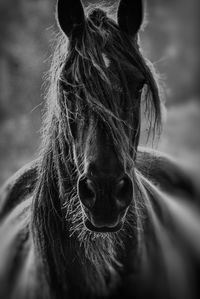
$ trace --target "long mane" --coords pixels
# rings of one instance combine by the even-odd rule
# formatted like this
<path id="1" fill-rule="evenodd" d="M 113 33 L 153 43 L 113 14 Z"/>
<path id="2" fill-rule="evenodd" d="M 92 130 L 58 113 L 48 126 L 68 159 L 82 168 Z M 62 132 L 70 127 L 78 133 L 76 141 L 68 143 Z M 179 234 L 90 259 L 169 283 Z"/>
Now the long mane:
<path id="1" fill-rule="evenodd" d="M 109 78 L 109 71 L 106 67 L 102 57 L 102 52 L 105 51 L 109 53 L 113 62 L 117 67 L 118 76 L 122 78 L 123 90 L 131 105 L 132 101 L 120 62 L 126 61 L 127 64 L 134 65 L 143 75 L 145 79 L 145 86 L 142 96 L 142 100 L 146 106 L 146 113 L 149 132 L 153 130 L 154 134 L 159 133 L 161 129 L 161 102 L 158 83 L 155 71 L 149 61 L 142 56 L 138 43 L 136 38 L 132 40 L 127 36 L 121 32 L 115 22 L 106 16 L 102 10 L 97 9 L 91 12 L 88 17 L 83 34 L 80 35 L 79 29 L 75 30 L 69 42 L 63 35 L 57 37 L 57 44 L 49 74 L 49 89 L 47 95 L 47 110 L 44 127 L 44 140 L 49 134 L 49 125 L 57 127 L 60 133 L 58 136 L 62 143 L 71 143 L 69 120 L 72 116 L 72 111 L 70 106 L 71 102 L 76 102 L 76 113 L 75 117 L 82 116 L 85 112 L 85 119 L 87 119 L 87 113 L 96 115 L 100 118 L 110 131 L 117 145 L 117 151 L 120 151 L 125 145 L 124 139 L 125 135 L 122 128 L 123 121 L 119 118 L 119 108 L 116 104 L 116 94 L 113 94 L 113 88 L 112 83 Z M 132 119 L 128 120 L 126 124 L 133 131 L 131 135 L 133 135 L 132 142 L 135 136 L 138 132 L 138 128 L 134 128 L 134 118 L 138 118 L 132 111 Z M 130 148 L 130 138 L 125 142 Z M 134 103 L 135 106 L 141 105 L 139 101 Z M 67 133 L 63 137 L 63 132 Z M 124 151 L 127 152 L 126 146 Z"/>
<path id="2" fill-rule="evenodd" d="M 70 258 L 70 249 L 66 241 L 74 242 L 74 247 L 79 249 L 83 256 L 86 252 L 86 248 L 82 249 L 72 237 L 70 229 L 71 222 L 65 221 L 66 206 L 68 210 L 73 206 L 70 202 L 76 192 L 77 169 L 71 153 L 73 138 L 70 131 L 69 122 L 71 115 L 70 103 L 76 100 L 77 110 L 77 115 L 85 115 L 85 120 L 88 113 L 92 113 L 95 119 L 100 119 L 112 136 L 115 145 L 123 160 L 128 160 L 130 165 L 134 167 L 134 162 L 131 156 L 127 154 L 130 148 L 135 146 L 134 141 L 139 129 L 131 125 L 134 117 L 134 111 L 126 125 L 130 128 L 131 138 L 125 138 L 123 122 L 119 117 L 118 111 L 107 69 L 102 59 L 102 52 L 105 48 L 118 67 L 119 75 L 124 83 L 123 88 L 129 101 L 132 100 L 127 86 L 125 82 L 124 73 L 118 62 L 126 60 L 128 64 L 134 65 L 144 76 L 146 89 L 143 93 L 143 100 L 146 104 L 147 117 L 150 123 L 148 130 L 159 131 L 161 126 L 161 111 L 159 89 L 149 63 L 141 54 L 137 39 L 130 40 L 126 34 L 121 33 L 115 22 L 106 16 L 104 12 L 98 9 L 91 12 L 87 18 L 86 27 L 82 36 L 77 28 L 68 42 L 65 37 L 58 35 L 57 44 L 53 58 L 48 80 L 49 84 L 47 95 L 46 112 L 44 117 L 43 132 L 43 141 L 40 156 L 40 164 L 38 184 L 33 203 L 33 212 L 32 227 L 33 235 L 39 255 L 39 261 L 45 266 L 47 278 L 58 294 L 63 294 L 67 288 L 65 278 L 70 274 L 70 264 L 66 270 L 66 250 Z M 120 242 L 118 237 L 113 240 L 113 247 L 106 238 L 98 257 L 103 257 L 107 271 L 114 272 L 112 265 L 119 267 L 114 250 L 114 245 L 123 247 Z M 134 226 L 139 234 L 141 227 L 140 214 Z M 94 263 L 100 267 L 101 261 L 94 258 Z M 102 277 L 106 269 L 102 268 L 98 277 Z M 75 199 L 73 208 L 80 209 Z M 95 246 L 94 250 L 98 248 L 98 237 Z M 104 99 L 109 98 L 109 103 Z M 138 205 L 135 200 L 134 205 Z M 109 254 L 104 254 L 107 250 Z"/>

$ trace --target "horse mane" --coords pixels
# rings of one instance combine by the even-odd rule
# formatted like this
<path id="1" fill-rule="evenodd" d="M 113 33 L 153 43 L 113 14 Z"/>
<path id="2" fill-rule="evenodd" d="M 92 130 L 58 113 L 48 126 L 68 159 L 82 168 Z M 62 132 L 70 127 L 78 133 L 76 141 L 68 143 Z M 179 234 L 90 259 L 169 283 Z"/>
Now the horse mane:
<path id="1" fill-rule="evenodd" d="M 69 193 L 76 192 L 75 183 L 77 179 L 77 171 L 71 153 L 72 135 L 70 131 L 69 122 L 71 110 L 69 105 L 72 96 L 75 100 L 81 112 L 84 105 L 87 107 L 86 111 L 90 111 L 103 122 L 112 135 L 115 145 L 121 153 L 122 157 L 128 159 L 133 166 L 134 163 L 131 156 L 127 157 L 128 149 L 135 146 L 128 139 L 124 142 L 124 132 L 122 121 L 119 117 L 112 90 L 112 85 L 108 76 L 107 70 L 102 60 L 102 50 L 106 47 L 110 52 L 114 61 L 118 64 L 119 71 L 124 84 L 124 74 L 117 60 L 125 60 L 136 67 L 144 76 L 146 89 L 142 96 L 146 106 L 146 112 L 149 123 L 149 131 L 160 132 L 161 126 L 161 109 L 159 89 L 152 66 L 142 55 L 136 38 L 131 40 L 126 34 L 121 32 L 115 22 L 106 16 L 105 12 L 98 10 L 89 11 L 84 31 L 81 37 L 78 28 L 74 30 L 73 34 L 69 41 L 64 36 L 59 34 L 56 39 L 57 43 L 50 70 L 48 80 L 47 100 L 42 133 L 43 139 L 40 154 L 40 165 L 38 173 L 38 181 L 33 202 L 32 212 L 32 230 L 37 250 L 39 254 L 38 262 L 44 265 L 47 282 L 56 289 L 57 294 L 62 294 L 66 292 L 68 287 L 65 280 L 66 276 L 70 270 L 66 268 L 67 258 L 65 254 L 66 246 L 65 241 L 70 239 L 70 229 L 64 220 L 65 218 L 63 202 L 69 201 Z M 132 141 L 138 133 L 139 128 L 130 127 Z M 123 85 L 130 102 L 130 94 L 126 84 Z M 95 81 L 87 80 L 87 76 L 94 75 Z M 109 99 L 109 103 L 103 99 L 107 98 L 100 95 L 106 95 Z M 79 246 L 73 240 L 75 247 Z M 104 259 L 108 262 L 108 256 Z M 130 126 L 130 122 L 125 125 Z M 136 105 L 140 105 L 139 101 Z"/>
<path id="2" fill-rule="evenodd" d="M 49 136 L 49 123 L 58 128 L 62 142 L 70 144 L 71 140 L 69 123 L 69 119 L 73 116 L 69 102 L 76 101 L 79 109 L 76 113 L 82 115 L 86 107 L 89 112 L 95 114 L 107 125 L 107 129 L 111 130 L 112 136 L 118 146 L 117 151 L 123 148 L 124 141 L 124 137 L 122 126 L 123 122 L 119 117 L 116 105 L 116 93 L 114 96 L 112 83 L 109 79 L 109 72 L 103 62 L 102 53 L 104 51 L 111 53 L 111 57 L 117 66 L 119 74 L 122 78 L 123 90 L 125 92 L 130 104 L 132 100 L 124 77 L 124 73 L 118 61 L 126 61 L 128 64 L 133 65 L 141 72 L 145 79 L 145 87 L 143 88 L 142 101 L 145 105 L 145 113 L 147 120 L 148 132 L 153 131 L 153 136 L 160 134 L 162 126 L 161 107 L 161 95 L 158 77 L 152 64 L 142 56 L 137 37 L 131 40 L 129 37 L 122 33 L 114 21 L 106 16 L 106 13 L 100 9 L 95 9 L 91 5 L 87 9 L 88 17 L 85 26 L 85 31 L 80 33 L 78 28 L 75 29 L 69 41 L 64 36 L 59 34 L 56 39 L 56 47 L 52 62 L 48 80 L 49 84 L 47 95 L 47 109 L 44 125 L 44 140 Z M 134 128 L 134 119 L 130 119 L 130 122 L 126 122 L 127 126 L 131 127 L 133 138 L 138 134 L 138 128 Z M 135 109 L 141 103 L 136 101 L 134 103 Z M 130 146 L 130 141 L 127 140 L 127 146 Z M 136 117 L 133 110 L 132 116 Z M 65 136 L 61 132 L 67 132 Z M 96 78 L 91 80 L 88 78 Z"/>

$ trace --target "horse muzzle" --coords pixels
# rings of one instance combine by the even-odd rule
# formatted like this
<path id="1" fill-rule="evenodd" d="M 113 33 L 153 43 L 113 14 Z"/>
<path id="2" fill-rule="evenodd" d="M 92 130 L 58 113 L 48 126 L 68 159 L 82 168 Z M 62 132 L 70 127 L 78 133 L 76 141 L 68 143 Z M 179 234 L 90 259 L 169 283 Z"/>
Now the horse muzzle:
<path id="1" fill-rule="evenodd" d="M 85 217 L 84 223 L 87 229 L 91 231 L 98 232 L 116 232 L 120 230 L 123 226 L 124 221 L 127 210 L 132 200 L 133 194 L 133 187 L 132 182 L 128 175 L 125 174 L 118 179 L 104 176 L 103 178 L 92 178 L 86 175 L 81 176 L 78 181 L 77 186 L 78 193 L 82 206 Z"/>

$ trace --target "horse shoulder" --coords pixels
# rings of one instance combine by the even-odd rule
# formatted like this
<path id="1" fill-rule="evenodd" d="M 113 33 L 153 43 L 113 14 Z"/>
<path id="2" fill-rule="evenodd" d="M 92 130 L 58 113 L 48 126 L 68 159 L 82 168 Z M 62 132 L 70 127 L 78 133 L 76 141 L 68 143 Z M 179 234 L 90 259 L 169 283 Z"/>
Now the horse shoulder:
<path id="1" fill-rule="evenodd" d="M 38 259 L 36 256 L 35 248 L 33 242 L 31 230 L 31 211 L 33 197 L 26 199 L 20 203 L 1 221 L 0 230 L 0 256 L 1 260 L 0 265 L 0 298 L 5 299 L 30 299 L 43 298 L 43 290 L 41 290 L 43 275 L 39 269 L 39 264 Z M 44 290 L 44 283 L 43 288 Z"/>
<path id="2" fill-rule="evenodd" d="M 1 286 L 0 290 L 1 298 L 10 297 L 9 293 L 13 290 L 17 278 L 20 274 L 21 270 L 21 265 L 25 259 L 28 249 L 29 236 L 29 232 L 28 228 L 30 215 L 29 213 L 30 201 L 26 200 L 13 209 L 11 213 L 7 217 L 1 221 L 0 232 L 0 255 L 1 259 L 0 268 L 0 278 Z"/>
<path id="3" fill-rule="evenodd" d="M 193 177 L 189 170 L 169 156 L 161 152 L 146 148 L 139 147 L 137 156 L 136 165 L 137 169 L 146 177 L 161 189 L 166 192 L 170 194 L 182 196 L 192 199 L 197 200 L 199 196 L 200 192 L 194 182 Z"/>
<path id="4" fill-rule="evenodd" d="M 38 163 L 39 165 L 38 160 L 34 160 L 26 165 L 18 171 L 10 178 L 9 178 L 0 190 L 0 220 L 4 217 L 15 207 L 22 201 L 31 195 L 35 187 L 37 181 Z"/>

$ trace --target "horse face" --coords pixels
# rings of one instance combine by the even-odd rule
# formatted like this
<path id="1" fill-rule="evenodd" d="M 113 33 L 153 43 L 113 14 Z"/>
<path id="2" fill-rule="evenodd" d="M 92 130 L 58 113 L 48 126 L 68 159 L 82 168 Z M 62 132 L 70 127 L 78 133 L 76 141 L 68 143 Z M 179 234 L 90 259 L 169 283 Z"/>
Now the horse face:
<path id="1" fill-rule="evenodd" d="M 133 173 L 130 173 L 130 169 L 133 171 L 133 165 L 137 144 L 137 140 L 139 133 L 139 92 L 144 79 L 142 76 L 136 75 L 135 69 L 132 69 L 131 83 L 134 88 L 128 87 L 129 97 L 134 98 L 135 104 L 133 108 L 133 102 L 130 103 L 124 96 L 123 92 L 124 88 L 119 84 L 113 86 L 111 99 L 106 97 L 105 106 L 109 108 L 109 104 L 115 100 L 116 109 L 113 109 L 120 120 L 112 120 L 110 124 L 105 121 L 96 113 L 86 106 L 81 108 L 75 106 L 80 104 L 79 100 L 75 105 L 74 111 L 80 110 L 75 119 L 70 119 L 70 127 L 73 137 L 73 156 L 79 175 L 77 186 L 78 195 L 81 202 L 86 227 L 92 231 L 103 232 L 113 232 L 119 230 L 123 224 L 127 210 L 133 198 L 134 189 L 133 184 Z M 123 69 L 124 74 L 129 76 L 130 74 Z M 129 129 L 129 125 L 133 125 L 132 120 L 134 121 L 134 126 Z M 110 64 L 110 69 L 117 66 Z M 113 83 L 114 76 L 109 80 Z M 101 99 L 96 98 L 98 104 Z M 138 134 L 132 134 L 133 132 Z"/>
<path id="2" fill-rule="evenodd" d="M 125 172 L 123 165 L 118 157 L 114 147 L 113 142 L 107 132 L 103 127 L 97 125 L 96 129 L 91 131 L 92 135 L 88 132 L 86 140 L 84 155 L 84 171 L 82 175 L 80 175 L 77 186 L 78 190 L 78 194 L 82 204 L 83 210 L 87 218 L 85 224 L 88 229 L 95 231 L 115 231 L 121 228 L 124 216 L 129 205 L 132 199 L 133 191 L 133 187 L 131 179 Z"/>
<path id="3" fill-rule="evenodd" d="M 98 28 L 96 35 L 92 33 L 104 13 L 98 10 L 89 18 L 87 30 L 91 29 L 91 44 L 84 45 L 84 57 L 79 58 L 80 62 L 78 66 L 69 64 L 66 70 L 70 75 L 66 81 L 70 82 L 67 92 L 68 109 L 70 114 L 69 121 L 69 129 L 73 142 L 72 156 L 78 171 L 77 191 L 81 204 L 84 217 L 85 226 L 90 230 L 98 232 L 115 232 L 122 228 L 126 213 L 133 197 L 133 163 L 138 141 L 140 117 L 140 92 L 144 82 L 144 77 L 133 64 L 129 62 L 123 53 L 123 45 L 119 56 L 110 52 L 109 41 L 112 46 L 112 33 L 105 46 Z M 86 23 L 80 1 L 75 1 L 67 22 L 63 18 L 63 6 L 66 2 L 58 1 L 58 18 L 60 27 L 65 34 L 72 39 L 71 42 L 79 52 L 80 43 L 74 42 L 73 30 L 78 29 L 78 35 L 82 34 L 84 39 L 84 27 Z M 132 1 L 121 1 L 118 13 L 118 20 L 121 30 L 134 37 L 140 27 L 142 16 L 141 1 L 134 1 L 134 8 Z M 135 18 L 136 22 L 132 22 L 128 12 L 131 7 L 135 13 L 135 3 L 141 17 Z M 98 46 L 100 49 L 97 54 L 91 55 Z M 70 17 L 77 11 L 80 17 Z M 116 37 L 118 44 L 122 41 Z M 70 74 L 69 68 L 73 70 Z"/>
<path id="4" fill-rule="evenodd" d="M 126 70 L 123 65 L 123 74 L 131 79 L 130 86 L 127 86 L 129 97 L 134 100 L 135 104 L 133 108 L 133 101 L 129 102 L 124 96 L 123 91 L 124 90 L 123 83 L 118 80 L 118 84 L 113 84 L 112 91 L 113 96 L 105 100 L 108 107 L 114 98 L 117 109 L 115 113 L 120 119 L 115 122 L 111 122 L 110 126 L 97 116 L 92 113 L 92 111 L 88 111 L 86 120 L 76 122 L 76 128 L 74 136 L 74 149 L 73 153 L 78 166 L 80 169 L 80 174 L 77 185 L 78 193 L 86 219 L 85 225 L 89 229 L 95 231 L 117 231 L 122 227 L 127 210 L 133 198 L 134 191 L 133 180 L 134 172 L 130 172 L 134 170 L 134 160 L 137 147 L 137 139 L 139 135 L 139 120 L 140 106 L 139 104 L 140 90 L 145 79 L 133 69 Z M 116 69 L 116 64 L 110 62 L 109 70 Z M 134 135 L 129 129 L 128 125 L 133 126 L 132 130 L 138 134 Z M 112 77 L 109 81 L 114 82 L 116 78 Z M 113 136 L 118 133 L 121 136 Z M 133 115 L 130 116 L 130 110 Z M 131 77 L 129 72 L 132 72 Z"/>

